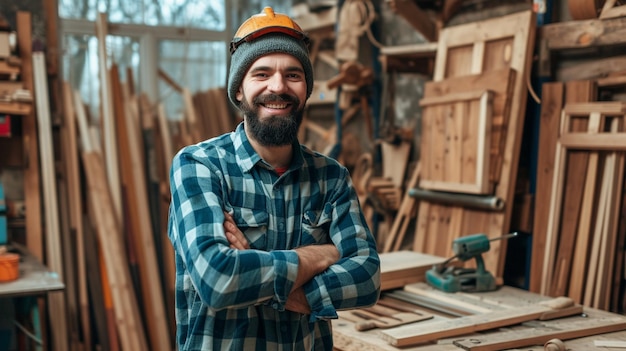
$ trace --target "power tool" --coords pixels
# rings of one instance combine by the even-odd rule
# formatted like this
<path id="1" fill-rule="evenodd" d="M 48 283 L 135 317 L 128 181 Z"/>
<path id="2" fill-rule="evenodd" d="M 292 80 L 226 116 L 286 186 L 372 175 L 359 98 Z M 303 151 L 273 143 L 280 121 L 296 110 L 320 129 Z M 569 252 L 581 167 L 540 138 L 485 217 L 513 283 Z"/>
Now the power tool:
<path id="1" fill-rule="evenodd" d="M 506 239 L 516 236 L 518 232 L 513 232 L 500 237 L 490 239 L 484 234 L 475 234 L 461 237 L 453 241 L 452 249 L 454 256 L 439 264 L 435 264 L 431 269 L 426 272 L 426 280 L 428 284 L 436 288 L 445 292 L 455 292 L 462 291 L 473 292 L 492 291 L 496 289 L 496 282 L 494 276 L 489 272 L 485 270 L 484 261 L 481 254 L 490 250 L 490 241 Z M 468 268 L 448 266 L 449 263 L 456 259 L 462 261 L 466 261 L 474 258 L 476 262 L 476 268 Z"/>

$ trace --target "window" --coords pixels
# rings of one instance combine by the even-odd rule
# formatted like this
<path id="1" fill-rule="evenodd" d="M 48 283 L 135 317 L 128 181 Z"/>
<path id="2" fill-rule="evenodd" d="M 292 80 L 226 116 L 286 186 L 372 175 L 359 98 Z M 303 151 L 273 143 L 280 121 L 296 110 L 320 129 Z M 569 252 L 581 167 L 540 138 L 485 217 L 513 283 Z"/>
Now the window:
<path id="1" fill-rule="evenodd" d="M 73 89 L 78 90 L 95 118 L 99 118 L 100 100 L 99 84 L 98 46 L 95 30 L 95 23 L 100 13 L 105 13 L 109 24 L 106 47 L 108 60 L 118 65 L 122 81 L 127 81 L 126 72 L 132 72 L 135 91 L 147 94 L 152 103 L 162 103 L 169 119 L 178 119 L 182 117 L 183 103 L 181 95 L 158 78 L 157 71 L 162 70 L 179 85 L 189 89 L 192 94 L 196 92 L 226 85 L 228 61 L 228 44 L 240 23 L 251 15 L 260 12 L 264 6 L 273 6 L 276 12 L 290 13 L 291 1 L 268 0 L 233 1 L 223 0 L 58 0 L 63 48 L 63 79 L 69 82 Z"/>

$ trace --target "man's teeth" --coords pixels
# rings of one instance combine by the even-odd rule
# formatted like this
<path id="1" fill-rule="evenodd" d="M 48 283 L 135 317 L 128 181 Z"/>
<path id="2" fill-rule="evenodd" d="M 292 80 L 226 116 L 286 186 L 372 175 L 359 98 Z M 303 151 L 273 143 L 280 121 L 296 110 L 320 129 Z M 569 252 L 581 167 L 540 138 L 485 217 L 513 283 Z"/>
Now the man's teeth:
<path id="1" fill-rule="evenodd" d="M 287 104 L 266 104 L 267 109 L 268 108 L 277 109 L 283 109 L 287 107 Z"/>

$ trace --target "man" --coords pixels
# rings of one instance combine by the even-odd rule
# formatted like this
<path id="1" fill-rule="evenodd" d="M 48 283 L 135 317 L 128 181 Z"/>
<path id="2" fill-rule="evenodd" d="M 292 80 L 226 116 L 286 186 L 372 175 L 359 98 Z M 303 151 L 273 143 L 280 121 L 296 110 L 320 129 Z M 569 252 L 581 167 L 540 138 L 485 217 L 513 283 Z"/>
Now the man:
<path id="1" fill-rule="evenodd" d="M 380 264 L 375 242 L 366 224 L 347 170 L 334 160 L 311 151 L 298 143 L 297 132 L 302 119 L 304 106 L 313 88 L 313 70 L 308 56 L 307 39 L 298 25 L 285 15 L 275 13 L 268 7 L 242 24 L 231 45 L 231 65 L 228 84 L 228 98 L 244 113 L 244 121 L 232 132 L 182 149 L 174 158 L 171 173 L 172 199 L 169 222 L 169 236 L 176 253 L 176 299 L 177 341 L 179 350 L 333 350 L 330 319 L 337 318 L 337 310 L 375 305 L 380 291 Z"/>

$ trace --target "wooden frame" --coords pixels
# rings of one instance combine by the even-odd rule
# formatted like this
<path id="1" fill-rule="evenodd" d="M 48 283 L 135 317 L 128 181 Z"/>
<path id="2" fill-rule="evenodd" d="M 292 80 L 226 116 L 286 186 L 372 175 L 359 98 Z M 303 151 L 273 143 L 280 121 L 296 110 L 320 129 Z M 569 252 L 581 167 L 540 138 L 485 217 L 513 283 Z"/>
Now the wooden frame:
<path id="1" fill-rule="evenodd" d="M 603 186 L 599 189 L 597 185 L 597 177 L 600 170 L 600 151 L 607 150 L 622 152 L 626 151 L 626 133 L 621 132 L 626 105 L 620 102 L 568 103 L 563 109 L 560 124 L 559 140 L 557 141 L 555 155 L 555 169 L 553 177 L 546 237 L 546 244 L 543 261 L 541 292 L 547 294 L 552 281 L 567 280 L 562 277 L 572 272 L 594 271 L 587 278 L 595 280 L 595 265 L 588 256 L 588 246 L 594 231 L 593 215 L 594 205 L 598 199 L 600 215 L 595 224 L 595 233 L 602 236 L 609 228 L 604 225 L 604 215 L 608 208 L 614 208 L 613 204 L 607 203 L 609 193 L 614 192 L 615 186 L 612 180 L 616 171 L 623 172 L 623 155 L 608 158 L 604 168 L 606 177 L 605 181 L 613 184 L 610 190 Z M 568 152 L 581 149 L 588 150 L 589 154 L 584 182 L 579 219 L 571 263 L 553 272 L 559 262 L 555 262 L 561 219 Z M 586 276 L 582 274 L 572 274 L 569 280 L 569 290 L 568 295 L 576 301 L 583 301 L 583 294 L 587 296 L 584 302 L 591 303 L 592 290 L 583 288 Z M 587 131 L 582 132 L 574 126 L 574 118 L 586 117 L 588 121 Z M 614 144 L 610 146 L 601 140 L 606 139 L 613 141 L 622 140 L 621 144 Z M 610 132 L 605 132 L 605 126 L 609 118 L 613 119 Z M 597 258 L 600 243 L 594 243 L 592 250 Z"/>
<path id="2" fill-rule="evenodd" d="M 420 104 L 423 108 L 422 121 L 422 130 L 421 157 L 424 170 L 419 186 L 425 189 L 477 194 L 486 194 L 490 192 L 489 181 L 489 158 L 490 150 L 493 94 L 491 91 L 472 91 L 465 93 L 452 94 L 445 96 L 421 99 Z"/>

